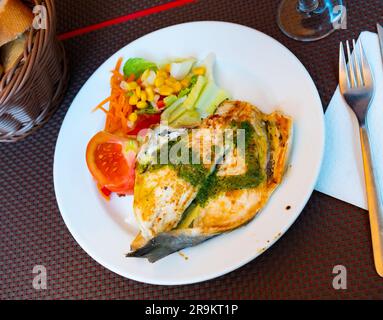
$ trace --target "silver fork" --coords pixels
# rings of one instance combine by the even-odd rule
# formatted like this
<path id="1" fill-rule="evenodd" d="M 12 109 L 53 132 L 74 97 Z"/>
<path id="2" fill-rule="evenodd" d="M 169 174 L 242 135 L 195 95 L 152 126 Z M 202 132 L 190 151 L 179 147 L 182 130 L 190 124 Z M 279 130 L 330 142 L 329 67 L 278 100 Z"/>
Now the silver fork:
<path id="1" fill-rule="evenodd" d="M 363 158 L 364 169 L 368 203 L 371 233 L 375 265 L 378 274 L 383 278 L 383 207 L 376 169 L 374 165 L 367 124 L 367 115 L 374 93 L 374 83 L 372 73 L 361 42 L 358 47 L 353 39 L 354 51 L 352 55 L 349 41 L 346 42 L 346 48 L 348 59 L 348 65 L 346 61 L 343 43 L 340 44 L 339 73 L 339 80 L 340 90 L 342 95 L 349 106 L 354 112 L 358 120 L 360 131 L 360 136 Z"/>

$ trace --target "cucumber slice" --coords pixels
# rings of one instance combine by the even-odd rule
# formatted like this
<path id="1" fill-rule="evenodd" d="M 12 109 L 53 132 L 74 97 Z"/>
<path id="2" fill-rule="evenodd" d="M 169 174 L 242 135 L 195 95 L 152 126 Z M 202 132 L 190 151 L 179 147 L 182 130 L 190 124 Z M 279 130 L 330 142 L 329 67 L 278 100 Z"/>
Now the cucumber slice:
<path id="1" fill-rule="evenodd" d="M 202 76 L 199 76 L 197 82 L 188 96 L 183 104 L 173 112 L 170 115 L 168 120 L 170 124 L 171 123 L 173 122 L 183 115 L 187 110 L 191 110 L 195 109 L 195 104 L 204 88 L 206 84 L 206 77 Z"/>
<path id="2" fill-rule="evenodd" d="M 172 127 L 176 128 L 181 127 L 192 127 L 197 125 L 200 123 L 201 119 L 199 112 L 196 110 L 186 110 L 183 114 L 174 121 L 169 123 Z"/>
<path id="3" fill-rule="evenodd" d="M 196 101 L 197 101 L 202 92 L 204 88 L 207 83 L 207 78 L 204 76 L 198 76 L 197 81 L 195 85 L 184 103 L 183 108 L 187 109 L 189 110 L 194 109 Z"/>
<path id="4" fill-rule="evenodd" d="M 165 122 L 169 122 L 171 114 L 176 110 L 182 106 L 186 99 L 186 97 L 182 97 L 175 101 L 175 102 L 165 109 L 165 110 L 161 115 L 161 121 Z"/>
<path id="5" fill-rule="evenodd" d="M 224 90 L 218 87 L 214 82 L 210 82 L 205 88 L 202 93 L 196 104 L 196 109 L 200 114 L 202 118 L 206 118 L 214 113 L 219 105 L 225 100 L 229 98 L 229 94 Z"/>

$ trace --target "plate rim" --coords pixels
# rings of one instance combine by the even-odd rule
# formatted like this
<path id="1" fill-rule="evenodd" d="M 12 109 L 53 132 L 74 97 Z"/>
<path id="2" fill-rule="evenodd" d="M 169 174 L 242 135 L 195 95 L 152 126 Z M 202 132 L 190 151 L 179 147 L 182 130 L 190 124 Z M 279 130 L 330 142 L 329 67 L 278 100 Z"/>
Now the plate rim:
<path id="1" fill-rule="evenodd" d="M 177 24 L 158 29 L 135 39 L 114 52 L 99 65 L 88 78 L 77 92 L 66 112 L 65 116 L 60 128 L 55 147 L 53 167 L 53 179 L 55 195 L 60 214 L 65 224 L 71 235 L 77 243 L 92 259 L 103 267 L 124 278 L 147 284 L 169 286 L 189 285 L 215 279 L 232 272 L 242 267 L 257 258 L 272 247 L 291 227 L 296 221 L 306 206 L 314 191 L 316 183 L 319 177 L 320 171 L 324 158 L 326 131 L 325 125 L 324 110 L 320 119 L 320 127 L 322 128 L 321 143 L 321 156 L 315 169 L 315 178 L 312 184 L 308 189 L 307 195 L 296 210 L 297 214 L 284 227 L 281 231 L 281 236 L 272 240 L 262 252 L 258 252 L 254 249 L 254 254 L 233 264 L 219 272 L 209 273 L 198 277 L 194 276 L 186 281 L 151 281 L 152 279 L 146 280 L 144 276 L 128 276 L 120 271 L 114 266 L 110 264 L 99 256 L 96 257 L 83 239 L 75 232 L 73 227 L 64 211 L 64 206 L 57 189 L 57 150 L 62 137 L 62 129 L 72 106 L 85 86 L 93 79 L 94 74 L 117 53 L 122 50 L 140 40 L 153 35 L 153 34 L 167 30 L 182 27 L 187 25 L 206 24 L 216 24 L 229 26 L 246 29 L 270 40 L 275 44 L 288 51 L 292 58 L 296 60 L 307 77 L 315 90 L 315 98 L 323 110 L 323 106 L 318 89 L 313 79 L 305 66 L 291 50 L 271 36 L 249 26 L 231 22 L 210 20 L 202 20 Z"/>

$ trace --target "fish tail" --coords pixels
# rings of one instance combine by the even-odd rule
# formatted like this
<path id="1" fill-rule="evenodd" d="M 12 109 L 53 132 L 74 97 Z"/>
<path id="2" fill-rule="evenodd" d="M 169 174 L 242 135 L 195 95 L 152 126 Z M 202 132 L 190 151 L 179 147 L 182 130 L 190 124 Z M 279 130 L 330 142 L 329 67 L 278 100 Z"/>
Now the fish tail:
<path id="1" fill-rule="evenodd" d="M 162 233 L 150 240 L 142 247 L 130 253 L 126 254 L 126 257 L 147 258 L 149 262 L 153 263 L 173 253 L 189 247 L 195 246 L 212 238 L 218 234 L 208 235 L 200 235 L 192 234 L 192 232 L 186 232 L 189 230 L 178 230 L 173 232 Z"/>

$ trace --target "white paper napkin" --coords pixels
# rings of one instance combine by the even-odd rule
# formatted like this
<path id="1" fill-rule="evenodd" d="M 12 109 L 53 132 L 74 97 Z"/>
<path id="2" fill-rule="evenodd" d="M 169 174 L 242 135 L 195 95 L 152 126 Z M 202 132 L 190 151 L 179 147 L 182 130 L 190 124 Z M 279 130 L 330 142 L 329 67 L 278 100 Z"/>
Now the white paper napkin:
<path id="1" fill-rule="evenodd" d="M 357 119 L 353 113 L 345 103 L 339 92 L 339 87 L 335 93 L 330 103 L 325 115 L 326 133 L 326 143 L 325 154 L 320 176 L 316 186 L 316 190 L 352 204 L 362 208 L 367 209 L 367 198 L 366 200 L 363 166 Z M 373 71 L 375 84 L 375 96 L 368 115 L 368 125 L 374 158 L 376 164 L 380 183 L 383 187 L 383 69 L 378 37 L 377 34 L 369 32 L 363 32 L 357 41 L 362 41 L 367 57 Z"/>

